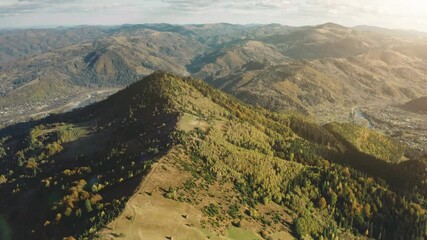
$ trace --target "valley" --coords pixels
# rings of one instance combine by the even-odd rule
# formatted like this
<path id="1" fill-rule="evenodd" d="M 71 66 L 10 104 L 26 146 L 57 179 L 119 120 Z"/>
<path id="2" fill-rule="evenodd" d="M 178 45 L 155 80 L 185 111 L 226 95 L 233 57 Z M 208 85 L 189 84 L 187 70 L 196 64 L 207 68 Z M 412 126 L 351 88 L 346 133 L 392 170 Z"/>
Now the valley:
<path id="1" fill-rule="evenodd" d="M 396 139 L 410 148 L 416 150 L 415 155 L 421 156 L 427 154 L 427 117 L 426 115 L 408 112 L 403 110 L 396 105 L 390 105 L 383 107 L 366 107 L 365 113 L 370 122 L 372 122 L 374 128 Z"/>
<path id="2" fill-rule="evenodd" d="M 65 96 L 61 98 L 56 98 L 49 102 L 40 102 L 39 104 L 31 106 L 11 107 L 12 108 L 6 107 L 3 112 L 0 112 L 1 116 L 0 121 L 0 125 L 4 127 L 9 125 L 34 119 L 38 119 L 46 117 L 51 114 L 67 112 L 79 108 L 98 102 L 104 99 L 119 90 L 118 88 L 108 88 L 110 89 L 96 90 L 91 90 L 83 91 L 79 93 L 69 96 Z"/>

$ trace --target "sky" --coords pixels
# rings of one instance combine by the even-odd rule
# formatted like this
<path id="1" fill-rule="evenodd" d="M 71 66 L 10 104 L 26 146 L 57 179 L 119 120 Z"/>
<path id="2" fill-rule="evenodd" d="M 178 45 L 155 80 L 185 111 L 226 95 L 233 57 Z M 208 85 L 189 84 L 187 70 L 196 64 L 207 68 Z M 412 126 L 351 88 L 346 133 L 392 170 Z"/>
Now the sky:
<path id="1" fill-rule="evenodd" d="M 311 25 L 321 24 L 327 22 L 334 22 L 345 26 L 368 25 L 402 29 L 412 29 L 427 32 L 427 1 L 423 0 L 0 0 L 0 28 L 87 25 L 111 25 L 153 23 L 189 24 L 194 23 L 215 23 L 222 22 L 242 24 L 266 23 L 277 23 L 294 26 Z"/>

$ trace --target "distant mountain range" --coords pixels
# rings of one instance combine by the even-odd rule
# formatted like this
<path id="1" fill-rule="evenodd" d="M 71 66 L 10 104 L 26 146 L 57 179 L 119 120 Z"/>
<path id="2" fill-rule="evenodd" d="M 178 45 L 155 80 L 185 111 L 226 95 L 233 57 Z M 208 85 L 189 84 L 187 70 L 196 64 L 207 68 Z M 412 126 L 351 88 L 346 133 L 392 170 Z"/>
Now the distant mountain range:
<path id="1" fill-rule="evenodd" d="M 246 26 L 226 24 L 179 25 L 159 24 L 129 25 L 117 27 L 86 27 L 40 30 L 9 30 L 0 32 L 0 83 L 2 96 L 0 102 L 2 109 L 24 105 L 29 112 L 50 104 L 55 99 L 78 94 L 87 90 L 106 87 L 123 87 L 157 70 L 162 70 L 185 76 L 197 77 L 236 96 L 243 101 L 277 111 L 283 111 L 291 109 L 325 118 L 329 115 L 333 119 L 335 113 L 330 115 L 330 109 L 335 109 L 337 115 L 348 115 L 348 109 L 356 105 L 373 104 L 380 102 L 403 102 L 426 95 L 427 69 L 427 38 L 422 34 L 410 32 L 363 27 L 348 28 L 332 23 L 317 26 L 292 27 L 275 24 Z"/>

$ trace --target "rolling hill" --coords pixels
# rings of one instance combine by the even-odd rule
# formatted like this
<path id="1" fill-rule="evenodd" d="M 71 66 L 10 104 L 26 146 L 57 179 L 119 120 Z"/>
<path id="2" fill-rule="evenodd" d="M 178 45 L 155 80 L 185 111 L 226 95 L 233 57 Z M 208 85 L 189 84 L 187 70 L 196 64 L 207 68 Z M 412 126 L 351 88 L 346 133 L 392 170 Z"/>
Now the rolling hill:
<path id="1" fill-rule="evenodd" d="M 352 138 L 351 133 L 360 129 L 339 124 L 329 127 L 321 126 L 298 114 L 281 114 L 247 105 L 199 80 L 162 73 L 155 73 L 131 85 L 103 101 L 75 111 L 0 129 L 1 146 L 0 195 L 0 214 L 2 239 L 80 239 L 98 237 L 105 239 L 119 238 L 136 239 L 170 238 L 215 239 L 267 238 L 272 239 L 312 238 L 361 239 L 367 238 L 390 239 L 426 237 L 425 172 L 420 168 L 425 162 L 417 160 L 405 161 L 405 168 L 389 162 L 380 150 L 399 145 L 383 136 L 374 134 L 366 139 L 363 146 L 357 145 L 361 140 Z M 418 173 L 414 176 L 410 170 L 415 167 Z"/>

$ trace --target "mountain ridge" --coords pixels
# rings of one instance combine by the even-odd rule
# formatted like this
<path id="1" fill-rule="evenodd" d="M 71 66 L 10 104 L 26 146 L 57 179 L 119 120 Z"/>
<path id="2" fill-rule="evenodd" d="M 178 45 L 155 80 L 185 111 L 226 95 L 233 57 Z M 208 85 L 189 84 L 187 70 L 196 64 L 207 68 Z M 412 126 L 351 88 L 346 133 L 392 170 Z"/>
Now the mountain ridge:
<path id="1" fill-rule="evenodd" d="M 134 217 L 141 221 L 142 216 L 130 214 L 126 204 L 130 198 L 140 199 L 142 194 L 157 208 L 155 199 L 171 206 L 190 207 L 193 224 L 184 228 L 186 212 L 171 214 L 169 218 L 186 233 L 203 232 L 204 236 L 221 235 L 233 230 L 232 225 L 257 236 L 280 238 L 280 233 L 287 233 L 299 238 L 340 236 L 349 239 L 365 236 L 377 237 L 384 236 L 393 238 L 406 235 L 422 236 L 423 224 L 427 217 L 421 199 L 406 200 L 404 191 L 417 191 L 424 197 L 426 193 L 411 187 L 414 181 L 421 187 L 426 174 L 422 171 L 415 177 L 386 162 L 380 150 L 396 143 L 367 140 L 362 148 L 363 154 L 352 148 L 353 141 L 346 142 L 335 136 L 345 137 L 354 130 L 343 125 L 332 134 L 329 130 L 296 114 L 279 114 L 245 104 L 209 86 L 202 81 L 159 72 L 142 79 L 103 101 L 72 112 L 56 115 L 25 125 L 12 126 L 0 131 L 2 142 L 2 165 L 8 168 L 0 170 L 1 194 L 9 198 L 2 199 L 0 211 L 11 228 L 14 239 L 38 238 L 43 239 L 70 237 L 80 238 L 91 237 L 116 218 L 127 223 Z M 164 166 L 161 177 L 173 178 L 177 172 L 177 181 L 161 182 L 150 192 L 137 191 L 138 186 L 151 170 L 153 163 Z M 110 227 L 110 236 L 139 237 L 132 229 L 116 228 L 114 221 Z M 402 182 L 391 182 L 387 175 L 402 174 Z M 170 236 L 166 228 L 159 228 L 157 235 Z M 367 143 L 372 143 L 375 149 L 366 148 Z M 412 167 L 409 161 L 407 165 L 408 173 Z M 360 190 L 370 194 L 356 194 Z M 157 226 L 164 226 L 160 220 Z M 364 170 L 371 169 L 368 175 Z"/>

